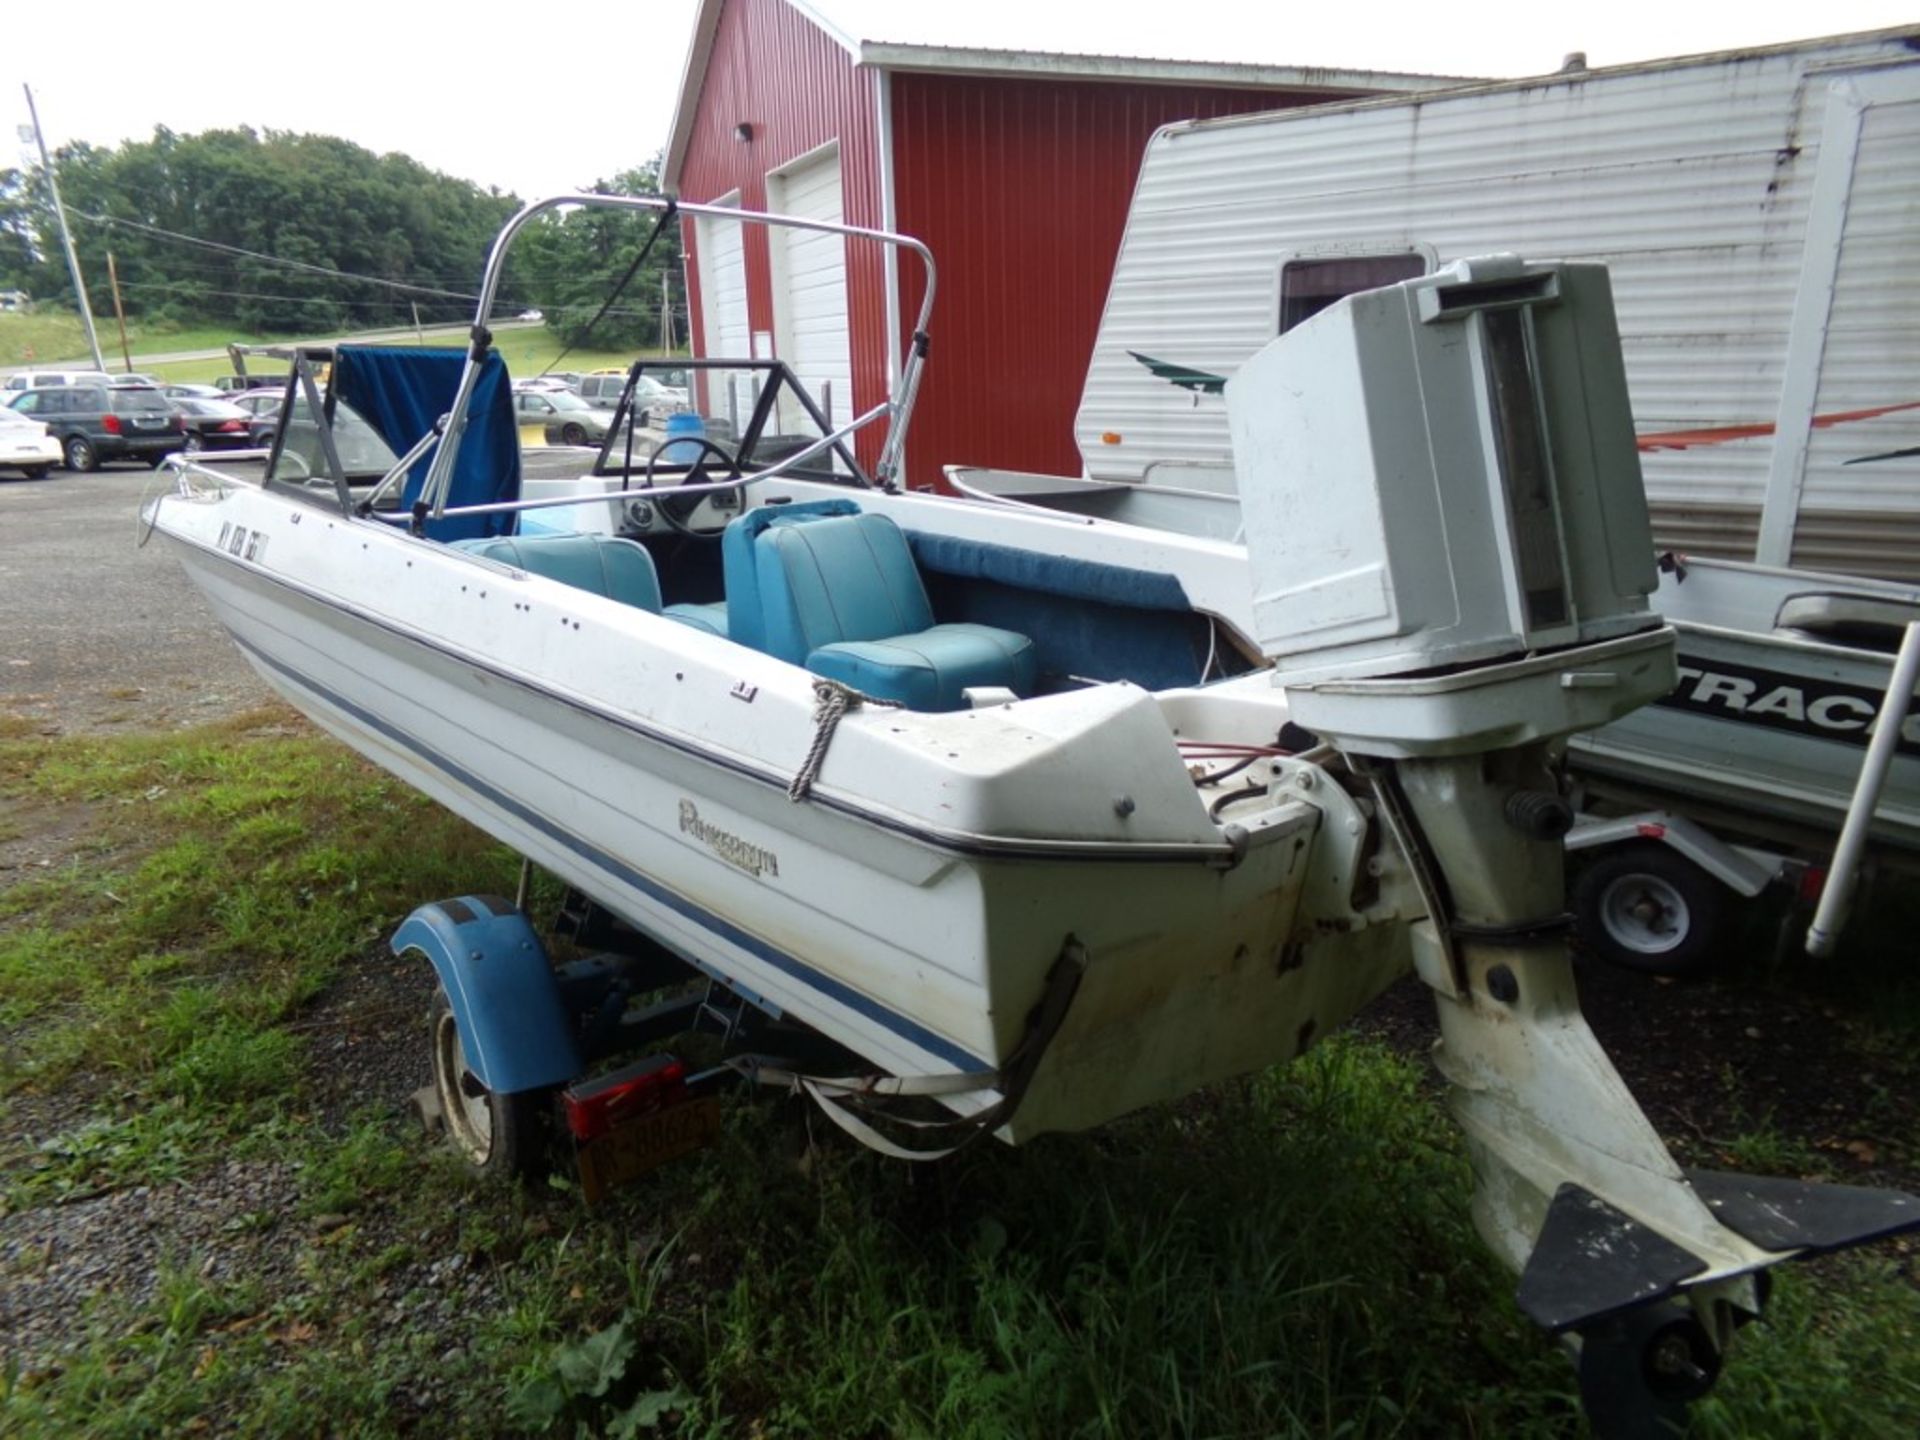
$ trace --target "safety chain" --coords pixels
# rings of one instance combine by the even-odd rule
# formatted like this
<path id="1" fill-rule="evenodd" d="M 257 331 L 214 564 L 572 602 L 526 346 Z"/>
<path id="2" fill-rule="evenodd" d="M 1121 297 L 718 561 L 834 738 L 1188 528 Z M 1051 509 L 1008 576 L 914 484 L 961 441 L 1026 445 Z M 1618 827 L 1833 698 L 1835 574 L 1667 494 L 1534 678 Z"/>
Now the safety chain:
<path id="1" fill-rule="evenodd" d="M 822 766 L 833 735 L 841 718 L 850 711 L 866 704 L 898 708 L 897 702 L 878 699 L 832 680 L 817 677 L 813 682 L 815 734 L 807 754 L 788 788 L 787 794 L 789 801 L 798 803 L 807 799 Z"/>

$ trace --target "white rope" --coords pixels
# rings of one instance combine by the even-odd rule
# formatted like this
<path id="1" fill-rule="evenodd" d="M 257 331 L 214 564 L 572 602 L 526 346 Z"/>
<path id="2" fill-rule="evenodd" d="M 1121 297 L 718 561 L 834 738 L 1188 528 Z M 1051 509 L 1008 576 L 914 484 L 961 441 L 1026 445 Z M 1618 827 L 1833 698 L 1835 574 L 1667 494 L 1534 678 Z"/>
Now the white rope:
<path id="1" fill-rule="evenodd" d="M 171 497 L 168 490 L 158 488 L 161 483 L 167 481 L 171 473 L 170 468 L 163 465 L 152 472 L 144 484 L 136 519 L 138 536 L 136 548 L 145 549 L 157 527 L 159 507 L 159 502 Z M 148 515 L 148 506 L 151 501 L 153 505 L 152 514 Z M 172 488 L 177 490 L 177 478 L 172 483 Z"/>
<path id="2" fill-rule="evenodd" d="M 845 714 L 865 703 L 898 708 L 897 702 L 878 699 L 832 680 L 817 677 L 813 682 L 815 731 L 808 752 L 788 788 L 787 795 L 790 801 L 797 803 L 806 800 L 820 771 L 837 725 Z"/>

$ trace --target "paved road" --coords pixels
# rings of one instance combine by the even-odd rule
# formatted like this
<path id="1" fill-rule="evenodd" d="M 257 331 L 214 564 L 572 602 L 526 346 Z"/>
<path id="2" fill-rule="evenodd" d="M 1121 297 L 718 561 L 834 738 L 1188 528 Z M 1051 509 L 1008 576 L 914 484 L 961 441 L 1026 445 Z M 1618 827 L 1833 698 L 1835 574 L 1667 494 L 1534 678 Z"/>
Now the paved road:
<path id="1" fill-rule="evenodd" d="M 122 465 L 87 474 L 57 471 L 46 481 L 26 481 L 7 471 L 0 484 L 0 714 L 22 715 L 59 731 L 154 731 L 197 724 L 269 701 L 273 694 L 240 657 L 160 536 L 141 549 L 136 522 L 140 498 L 157 480 L 148 467 Z"/>

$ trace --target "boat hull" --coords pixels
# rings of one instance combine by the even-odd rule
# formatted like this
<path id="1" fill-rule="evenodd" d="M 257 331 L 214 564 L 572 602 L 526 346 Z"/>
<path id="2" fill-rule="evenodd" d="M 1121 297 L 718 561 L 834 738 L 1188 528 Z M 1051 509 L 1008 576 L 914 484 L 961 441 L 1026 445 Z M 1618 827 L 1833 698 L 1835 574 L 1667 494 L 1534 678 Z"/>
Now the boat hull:
<path id="1" fill-rule="evenodd" d="M 946 1098 L 963 1114 L 994 1102 L 997 1070 L 1021 1041 L 1055 959 L 1071 944 L 1089 957 L 1084 981 L 1004 1137 L 1079 1128 L 1291 1056 L 1366 1003 L 1407 967 L 1404 927 L 1385 909 L 1376 933 L 1292 939 L 1304 897 L 1353 885 L 1355 843 L 1314 846 L 1323 811 L 1291 801 L 1261 825 L 1261 841 L 1235 860 L 1201 846 L 1044 842 L 1030 835 L 928 834 L 883 809 L 788 800 L 786 786 L 813 736 L 810 721 L 782 724 L 769 706 L 764 754 L 726 753 L 694 724 L 671 730 L 501 663 L 497 653 L 461 645 L 398 599 L 347 605 L 311 584 L 283 524 L 252 559 L 217 534 L 275 524 L 274 497 L 236 487 L 220 502 L 162 507 L 159 528 L 181 542 L 187 569 L 261 676 L 323 728 L 769 1011 L 802 1020 L 893 1074 L 975 1074 L 980 1088 Z M 1137 753 L 1146 724 L 1158 725 L 1170 757 L 1173 740 L 1145 692 L 1115 693 L 1102 723 L 1065 738 L 1015 778 L 1044 795 L 1052 762 L 1089 746 L 1079 781 L 1101 786 L 1101 735 Z M 551 597 L 551 583 L 520 575 L 504 587 L 524 587 L 533 607 Z M 431 548 L 367 524 L 368 543 Z M 846 785 L 831 754 L 821 788 Z"/>

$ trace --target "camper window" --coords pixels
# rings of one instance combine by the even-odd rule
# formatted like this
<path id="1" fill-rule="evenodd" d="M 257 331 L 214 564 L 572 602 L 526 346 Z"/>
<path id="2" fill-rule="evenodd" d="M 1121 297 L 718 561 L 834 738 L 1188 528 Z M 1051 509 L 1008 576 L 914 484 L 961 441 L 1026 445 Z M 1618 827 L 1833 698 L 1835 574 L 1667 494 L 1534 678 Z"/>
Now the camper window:
<path id="1" fill-rule="evenodd" d="M 1425 274 L 1429 267 L 1425 255 L 1403 251 L 1389 254 L 1339 256 L 1289 259 L 1281 266 L 1279 333 L 1283 334 L 1349 294 L 1390 285 Z"/>

